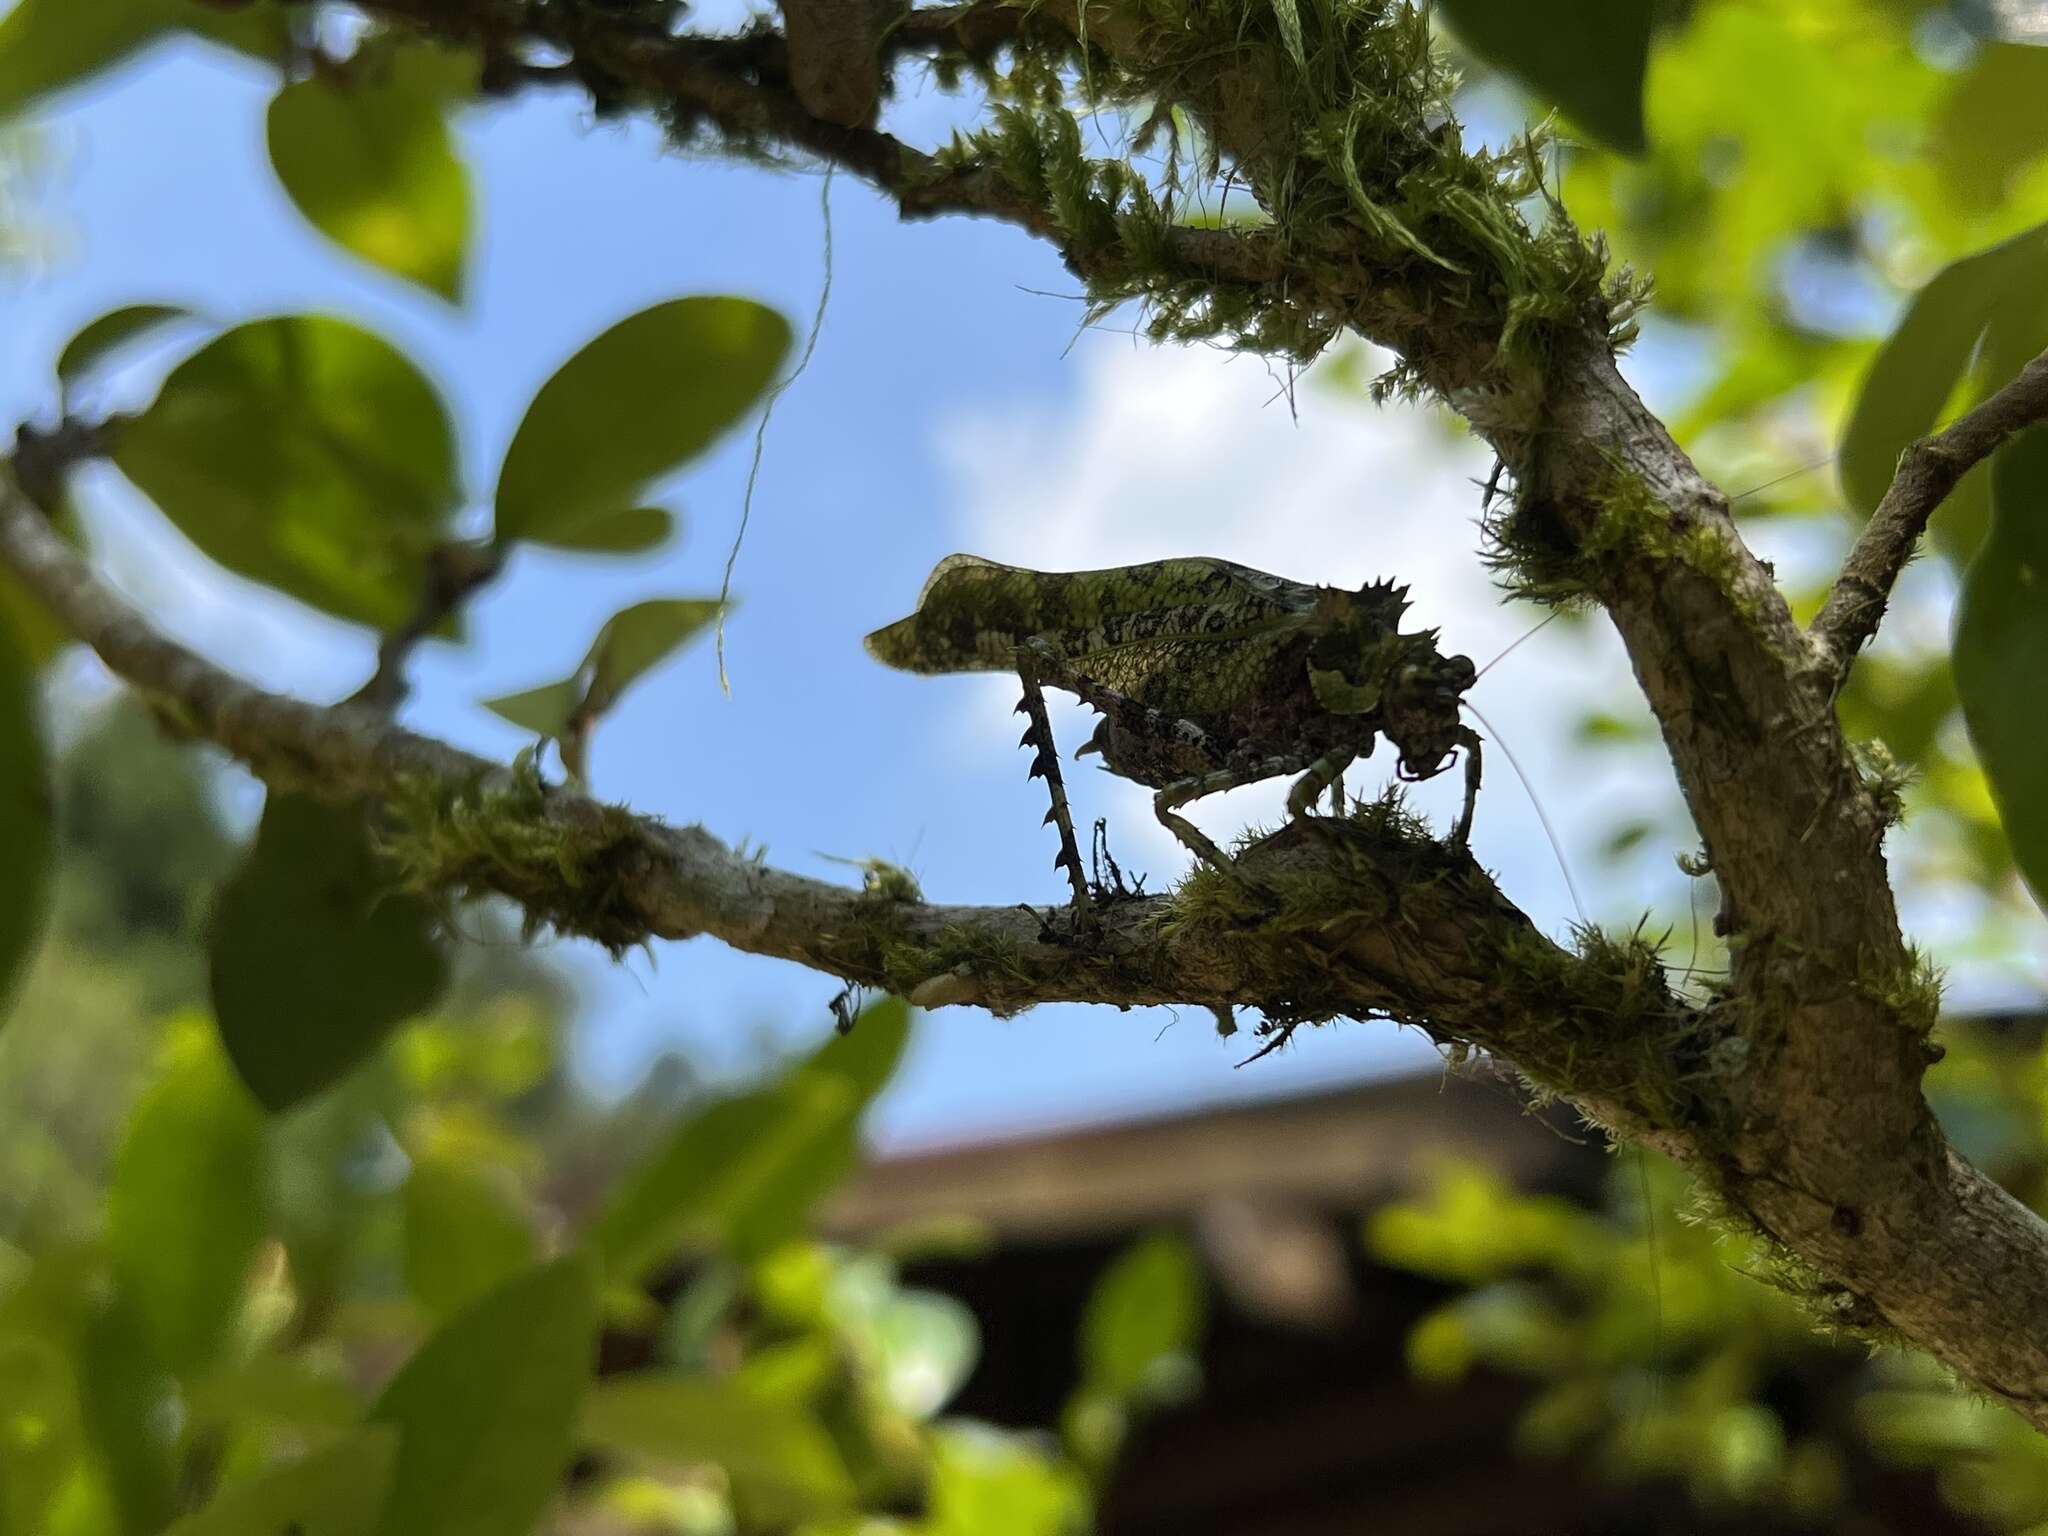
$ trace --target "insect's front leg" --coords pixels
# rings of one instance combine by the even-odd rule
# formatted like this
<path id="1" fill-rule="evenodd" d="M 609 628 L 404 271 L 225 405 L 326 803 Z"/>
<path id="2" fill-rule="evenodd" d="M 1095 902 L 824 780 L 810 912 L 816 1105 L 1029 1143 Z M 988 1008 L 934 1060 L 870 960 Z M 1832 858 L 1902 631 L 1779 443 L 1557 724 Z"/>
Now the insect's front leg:
<path id="1" fill-rule="evenodd" d="M 1077 843 L 1043 695 L 1042 670 L 1047 658 L 1043 649 L 1029 642 L 1016 648 L 1016 665 L 1024 694 L 1016 711 L 1027 715 L 1029 722 L 1019 744 L 1036 748 L 1029 775 L 1046 779 L 1051 805 L 1044 822 L 1056 826 L 1061 847 L 1054 866 L 1065 869 L 1073 889 L 1076 913 L 1084 912 L 1090 905 L 1090 894 Z"/>
<path id="2" fill-rule="evenodd" d="M 1481 737 L 1469 727 L 1460 727 L 1457 736 L 1458 743 L 1465 750 L 1464 777 L 1464 797 L 1460 814 L 1453 831 L 1452 844 L 1461 849 L 1467 847 L 1481 779 Z"/>
<path id="3" fill-rule="evenodd" d="M 1277 756 L 1182 779 L 1161 789 L 1155 797 L 1155 815 L 1194 854 L 1222 870 L 1234 872 L 1233 863 L 1218 846 L 1187 819 L 1177 814 L 1178 808 L 1200 798 L 1270 778 L 1298 773 L 1309 765 L 1301 756 Z"/>

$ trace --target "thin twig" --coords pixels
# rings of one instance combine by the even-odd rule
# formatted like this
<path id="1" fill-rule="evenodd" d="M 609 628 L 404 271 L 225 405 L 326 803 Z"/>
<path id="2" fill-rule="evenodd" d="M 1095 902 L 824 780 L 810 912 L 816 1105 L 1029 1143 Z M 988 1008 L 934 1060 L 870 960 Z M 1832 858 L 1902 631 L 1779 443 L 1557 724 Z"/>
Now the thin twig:
<path id="1" fill-rule="evenodd" d="M 1942 431 L 1916 440 L 1904 450 L 1888 490 L 1852 549 L 1809 634 L 1828 660 L 1833 684 L 1839 688 L 1860 648 L 1872 637 L 1882 619 L 1894 585 L 1934 513 L 1966 473 L 2020 431 L 2048 419 L 2048 351 L 2032 359 L 2016 377 Z"/>

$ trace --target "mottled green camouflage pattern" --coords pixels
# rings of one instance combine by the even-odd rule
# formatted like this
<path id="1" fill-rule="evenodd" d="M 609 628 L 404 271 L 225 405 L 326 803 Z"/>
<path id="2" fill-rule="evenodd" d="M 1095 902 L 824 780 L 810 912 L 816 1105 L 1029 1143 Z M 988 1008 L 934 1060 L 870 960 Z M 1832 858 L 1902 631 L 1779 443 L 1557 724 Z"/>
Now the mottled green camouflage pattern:
<path id="1" fill-rule="evenodd" d="M 952 555 L 934 569 L 911 616 L 867 637 L 869 652 L 890 665 L 919 673 L 1014 670 L 1017 645 L 1034 638 L 1048 640 L 1078 674 L 1161 711 L 1193 718 L 1229 711 L 1231 704 L 1268 675 L 1279 652 L 1298 639 L 1317 602 L 1317 589 L 1221 560 L 1182 558 L 1096 571 L 1042 572 L 1002 565 L 969 555 Z"/>
<path id="2" fill-rule="evenodd" d="M 1159 712 L 1217 728 L 1236 748 L 1256 734 L 1274 751 L 1331 735 L 1304 716 L 1383 716 L 1417 682 L 1458 689 L 1458 659 L 1439 656 L 1435 632 L 1400 633 L 1406 589 L 1377 582 L 1356 592 L 1306 585 L 1218 559 L 1191 557 L 1083 572 L 1041 572 L 954 554 L 935 567 L 912 615 L 867 637 L 869 652 L 889 665 L 920 673 L 1015 670 L 1018 645 L 1031 640 L 1047 642 L 1074 675 Z"/>
<path id="3" fill-rule="evenodd" d="M 1206 857 L 1214 848 L 1169 812 L 1187 799 L 1276 773 L 1310 771 L 1290 803 L 1308 800 L 1352 759 L 1370 756 L 1380 734 L 1396 744 L 1403 777 L 1423 779 L 1441 770 L 1461 744 L 1476 750 L 1476 737 L 1459 723 L 1459 698 L 1476 676 L 1469 658 L 1440 654 L 1436 631 L 1401 632 L 1407 589 L 1379 581 L 1355 591 L 1309 586 L 1214 558 L 1181 558 L 1095 571 L 1039 572 L 957 554 L 941 562 L 926 583 L 915 613 L 868 636 L 868 650 L 889 665 L 914 672 L 1017 671 L 1024 676 L 1028 710 L 1041 684 L 1076 693 L 1105 716 L 1088 746 L 1114 774 L 1160 789 L 1159 814 Z M 1035 716 L 1027 739 L 1048 755 L 1034 773 L 1051 773 L 1050 735 Z M 1055 814 L 1069 843 L 1061 797 L 1055 786 Z M 1468 791 L 1476 782 L 1476 757 L 1468 766 Z"/>

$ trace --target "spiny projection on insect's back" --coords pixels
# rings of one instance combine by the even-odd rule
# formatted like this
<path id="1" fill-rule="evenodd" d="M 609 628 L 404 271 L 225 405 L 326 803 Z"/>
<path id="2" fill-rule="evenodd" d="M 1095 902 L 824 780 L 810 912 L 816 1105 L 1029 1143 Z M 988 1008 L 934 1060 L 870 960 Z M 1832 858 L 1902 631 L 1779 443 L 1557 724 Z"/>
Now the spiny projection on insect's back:
<path id="1" fill-rule="evenodd" d="M 913 614 L 868 636 L 868 650 L 889 665 L 916 672 L 1016 671 L 1023 685 L 1033 777 L 1046 777 L 1062 848 L 1058 858 L 1083 906 L 1089 899 L 1042 698 L 1044 685 L 1071 691 L 1104 716 L 1082 755 L 1099 751 L 1108 770 L 1156 789 L 1155 813 L 1197 855 L 1227 868 L 1230 860 L 1177 809 L 1203 796 L 1275 776 L 1300 774 L 1288 798 L 1290 812 L 1300 816 L 1384 735 L 1397 747 L 1403 778 L 1427 778 L 1447 767 L 1459 747 L 1466 753 L 1466 796 L 1453 841 L 1467 838 L 1479 776 L 1479 738 L 1458 719 L 1459 698 L 1476 678 L 1470 658 L 1440 654 L 1436 631 L 1401 632 L 1407 589 L 1382 581 L 1353 591 L 1305 585 L 1218 559 L 1184 558 L 1085 572 L 1039 572 L 956 554 L 934 568 Z"/>

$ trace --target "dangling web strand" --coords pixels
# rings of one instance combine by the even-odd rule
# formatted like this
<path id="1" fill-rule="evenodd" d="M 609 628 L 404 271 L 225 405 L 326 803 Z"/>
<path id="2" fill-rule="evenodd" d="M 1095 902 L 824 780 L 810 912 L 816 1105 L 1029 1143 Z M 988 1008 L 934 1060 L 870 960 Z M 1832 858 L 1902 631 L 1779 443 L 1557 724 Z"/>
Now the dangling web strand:
<path id="1" fill-rule="evenodd" d="M 818 300 L 804 349 L 794 369 L 770 389 L 765 401 L 753 443 L 751 460 L 743 496 L 742 515 L 725 564 L 718 601 L 715 635 L 715 649 L 721 689 L 729 698 L 731 691 L 725 664 L 725 618 L 733 573 L 749 524 L 752 505 L 762 463 L 767 430 L 779 398 L 805 373 L 818 342 L 833 284 L 833 224 L 829 200 L 834 168 L 828 161 L 821 181 L 820 204 L 822 223 L 823 275 Z"/>

